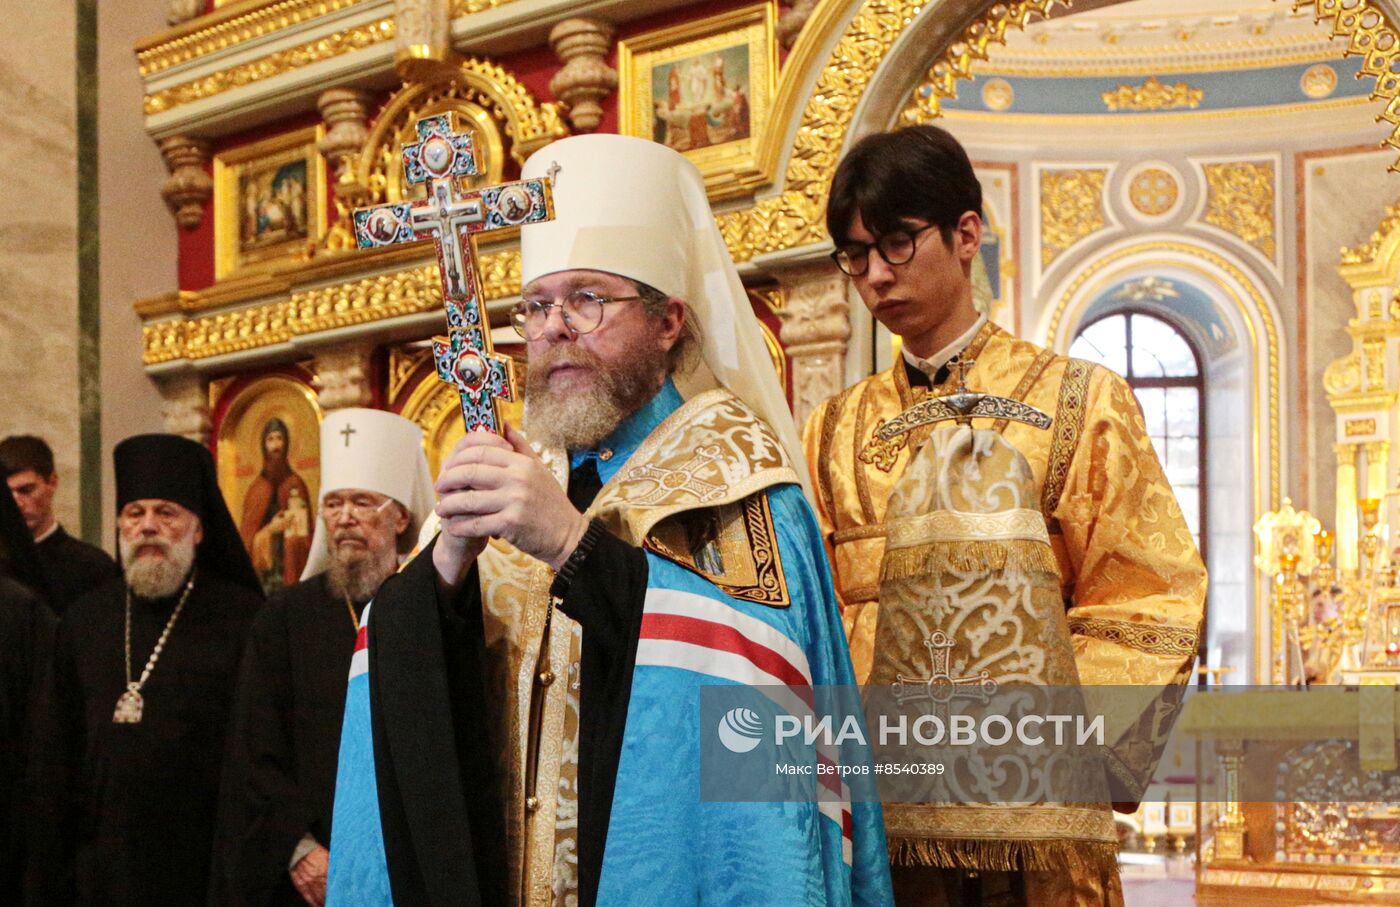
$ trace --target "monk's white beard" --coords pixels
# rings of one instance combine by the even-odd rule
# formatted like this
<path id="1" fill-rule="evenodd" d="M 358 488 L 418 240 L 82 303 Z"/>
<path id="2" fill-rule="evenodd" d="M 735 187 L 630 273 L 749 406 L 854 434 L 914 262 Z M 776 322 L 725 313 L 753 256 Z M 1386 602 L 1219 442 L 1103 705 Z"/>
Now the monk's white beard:
<path id="1" fill-rule="evenodd" d="M 136 595 L 144 598 L 155 599 L 173 596 L 186 580 L 194 563 L 197 548 L 194 538 L 195 523 L 185 537 L 174 542 L 159 538 L 130 540 L 123 536 L 119 538 L 119 547 L 127 584 Z M 163 549 L 165 556 L 136 555 L 136 549 L 154 545 Z"/>
<path id="2" fill-rule="evenodd" d="M 364 552 L 358 549 L 348 549 L 332 544 L 330 550 L 330 562 L 326 580 L 333 597 L 347 597 L 358 604 L 370 601 L 377 592 L 380 585 L 397 571 L 398 563 L 397 552 L 392 547 L 386 551 Z"/>
<path id="3" fill-rule="evenodd" d="M 635 412 L 658 391 L 663 375 L 664 362 L 632 356 L 610 367 L 592 352 L 573 345 L 560 345 L 547 350 L 529 363 L 526 397 L 528 409 L 526 429 L 529 438 L 547 448 L 562 448 L 569 451 L 593 448 L 617 428 L 623 419 Z M 549 369 L 561 363 L 580 364 L 592 372 L 593 380 L 586 388 L 564 392 L 554 392 L 547 380 Z"/>

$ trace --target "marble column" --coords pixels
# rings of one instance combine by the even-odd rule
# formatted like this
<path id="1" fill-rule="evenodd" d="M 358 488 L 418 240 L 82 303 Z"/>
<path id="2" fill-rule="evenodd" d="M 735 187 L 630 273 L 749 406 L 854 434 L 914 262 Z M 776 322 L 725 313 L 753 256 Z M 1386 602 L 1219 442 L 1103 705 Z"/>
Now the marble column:
<path id="1" fill-rule="evenodd" d="M 186 230 L 196 229 L 202 221 L 205 207 L 212 197 L 213 191 L 212 179 L 204 169 L 209 161 L 209 147 L 204 141 L 184 136 L 171 136 L 160 141 L 158 146 L 170 172 L 170 176 L 163 187 L 161 193 L 179 226 Z"/>
<path id="2" fill-rule="evenodd" d="M 792 361 L 794 417 L 799 425 L 826 399 L 844 388 L 845 360 L 851 330 L 848 313 L 848 278 L 831 263 L 817 263 L 782 270 L 776 274 L 785 291 L 785 303 L 777 313 L 782 323 L 780 337 Z"/>
<path id="3" fill-rule="evenodd" d="M 166 431 L 207 445 L 211 436 L 212 427 L 210 412 L 208 383 L 205 377 L 196 373 L 188 373 L 159 379 L 159 388 L 163 401 L 161 409 Z"/>
<path id="4" fill-rule="evenodd" d="M 370 405 L 373 397 L 370 379 L 371 372 L 370 361 L 374 346 L 367 343 L 349 343 L 317 351 L 315 366 L 317 374 L 318 399 L 323 411 L 347 407 L 364 407 Z"/>
<path id="5" fill-rule="evenodd" d="M 569 120 L 578 132 L 590 132 L 598 128 L 604 114 L 599 101 L 617 89 L 618 73 L 607 65 L 606 57 L 610 50 L 615 29 L 611 23 L 592 18 L 572 18 L 558 22 L 550 32 L 549 41 L 556 55 L 564 65 L 552 78 L 549 84 L 550 91 L 569 107 Z"/>

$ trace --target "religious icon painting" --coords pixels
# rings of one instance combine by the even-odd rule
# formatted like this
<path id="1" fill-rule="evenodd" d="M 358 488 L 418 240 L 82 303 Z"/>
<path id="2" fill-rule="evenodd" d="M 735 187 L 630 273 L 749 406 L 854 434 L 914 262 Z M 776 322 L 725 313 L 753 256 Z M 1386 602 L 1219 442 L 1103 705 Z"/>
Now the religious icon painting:
<path id="1" fill-rule="evenodd" d="M 618 44 L 620 132 L 653 140 L 686 154 L 702 171 L 710 197 L 721 198 L 750 190 L 766 177 L 757 160 L 757 149 L 770 115 L 777 77 L 777 55 L 774 31 L 774 4 L 766 3 L 622 40 Z"/>
<path id="2" fill-rule="evenodd" d="M 217 445 L 218 481 L 264 589 L 268 593 L 298 581 L 309 554 L 319 498 L 321 410 L 308 375 L 299 368 L 284 373 L 229 379 L 211 387 Z"/>
<path id="3" fill-rule="evenodd" d="M 327 196 L 326 166 L 317 146 L 324 132 L 319 125 L 220 152 L 214 159 L 215 207 L 215 275 L 217 280 L 268 267 L 279 261 L 303 261 L 310 246 L 320 240 L 325 228 Z"/>

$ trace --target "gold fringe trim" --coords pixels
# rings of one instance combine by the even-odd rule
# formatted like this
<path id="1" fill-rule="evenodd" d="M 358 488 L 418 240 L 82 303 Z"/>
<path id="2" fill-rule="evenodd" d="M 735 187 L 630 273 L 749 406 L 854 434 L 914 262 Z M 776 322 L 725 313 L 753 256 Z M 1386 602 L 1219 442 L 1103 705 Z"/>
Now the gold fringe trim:
<path id="1" fill-rule="evenodd" d="M 952 573 L 971 573 L 1009 570 L 1029 574 L 1043 573 L 1058 576 L 1058 567 L 1052 548 L 1043 542 L 1023 539 L 1009 539 L 993 541 L 935 541 L 907 548 L 887 549 L 882 562 L 881 582 Z"/>
<path id="2" fill-rule="evenodd" d="M 998 871 L 1077 871 L 1097 873 L 1115 870 L 1117 863 L 1117 845 L 1113 843 L 1059 839 L 1054 840 L 959 839 L 910 838 L 891 836 L 887 840 L 891 864 L 901 866 L 921 866 Z"/>

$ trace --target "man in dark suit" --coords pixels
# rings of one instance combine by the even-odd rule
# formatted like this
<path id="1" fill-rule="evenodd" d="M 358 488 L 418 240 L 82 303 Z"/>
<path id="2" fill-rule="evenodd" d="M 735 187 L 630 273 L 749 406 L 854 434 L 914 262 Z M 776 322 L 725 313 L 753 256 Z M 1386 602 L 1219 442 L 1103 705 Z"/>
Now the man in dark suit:
<path id="1" fill-rule="evenodd" d="M 61 616 L 70 603 L 118 574 L 114 561 L 106 552 L 69 535 L 55 518 L 53 504 L 59 481 L 50 447 L 42 438 L 28 435 L 15 435 L 0 441 L 0 475 L 4 476 L 36 545 L 39 564 L 47 585 L 47 600 L 56 614 Z"/>

